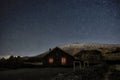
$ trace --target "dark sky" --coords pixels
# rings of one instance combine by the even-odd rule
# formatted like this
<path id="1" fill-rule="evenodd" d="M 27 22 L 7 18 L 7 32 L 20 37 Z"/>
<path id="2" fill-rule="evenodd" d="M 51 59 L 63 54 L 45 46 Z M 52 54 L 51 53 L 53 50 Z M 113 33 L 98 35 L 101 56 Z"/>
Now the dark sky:
<path id="1" fill-rule="evenodd" d="M 6 55 L 12 55 L 10 54 L 17 55 L 36 55 L 48 50 L 50 48 L 52 48 L 58 45 L 67 44 L 65 43 L 83 42 L 87 42 L 108 43 L 120 43 L 120 0 L 0 0 L 0 54 L 1 56 Z"/>

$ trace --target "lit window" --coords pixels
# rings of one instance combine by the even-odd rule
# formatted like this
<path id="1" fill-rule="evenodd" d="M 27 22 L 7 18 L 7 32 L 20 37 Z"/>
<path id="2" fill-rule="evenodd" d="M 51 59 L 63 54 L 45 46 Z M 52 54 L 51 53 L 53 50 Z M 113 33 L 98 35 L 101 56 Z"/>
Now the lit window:
<path id="1" fill-rule="evenodd" d="M 53 58 L 49 58 L 49 63 L 53 63 L 54 59 L 53 61 Z"/>
<path id="2" fill-rule="evenodd" d="M 64 57 L 61 58 L 61 63 L 64 64 L 66 64 L 66 58 Z"/>

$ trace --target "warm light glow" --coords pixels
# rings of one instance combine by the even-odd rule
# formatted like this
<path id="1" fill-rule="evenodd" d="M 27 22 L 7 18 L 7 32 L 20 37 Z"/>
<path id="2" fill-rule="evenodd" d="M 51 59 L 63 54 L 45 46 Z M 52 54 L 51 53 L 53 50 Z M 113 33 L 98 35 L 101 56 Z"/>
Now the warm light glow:
<path id="1" fill-rule="evenodd" d="M 49 58 L 49 63 L 53 63 L 54 59 L 53 61 L 53 58 Z"/>
<path id="2" fill-rule="evenodd" d="M 66 64 L 66 58 L 64 57 L 61 58 L 61 63 L 64 64 Z"/>

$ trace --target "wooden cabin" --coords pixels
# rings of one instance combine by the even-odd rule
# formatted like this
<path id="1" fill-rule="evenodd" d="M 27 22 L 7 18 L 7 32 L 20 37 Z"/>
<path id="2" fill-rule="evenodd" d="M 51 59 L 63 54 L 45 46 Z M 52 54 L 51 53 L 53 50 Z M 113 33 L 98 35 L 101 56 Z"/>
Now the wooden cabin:
<path id="1" fill-rule="evenodd" d="M 74 56 L 78 57 L 76 58 L 83 62 L 86 62 L 90 64 L 101 64 L 99 63 L 103 62 L 103 57 L 100 51 L 96 50 L 83 50 L 81 51 Z"/>
<path id="2" fill-rule="evenodd" d="M 74 55 L 70 53 L 65 52 L 65 51 L 58 47 L 57 47 L 53 49 L 49 49 L 49 51 L 42 55 L 41 54 L 42 58 L 42 64 L 45 66 L 73 66 L 73 64 L 77 65 L 75 64 L 78 63 L 82 65 L 86 64 L 87 61 L 87 65 L 90 64 L 101 64 L 103 61 L 103 57 L 100 51 L 96 50 L 82 50 L 79 52 L 74 54 Z"/>
<path id="3" fill-rule="evenodd" d="M 45 55 L 44 56 L 42 60 L 43 60 L 42 63 L 43 61 L 43 65 L 48 66 L 72 66 L 74 59 L 74 57 L 60 49 L 60 48 L 57 47 L 55 48 L 51 50 L 51 48 L 48 53 Z"/>

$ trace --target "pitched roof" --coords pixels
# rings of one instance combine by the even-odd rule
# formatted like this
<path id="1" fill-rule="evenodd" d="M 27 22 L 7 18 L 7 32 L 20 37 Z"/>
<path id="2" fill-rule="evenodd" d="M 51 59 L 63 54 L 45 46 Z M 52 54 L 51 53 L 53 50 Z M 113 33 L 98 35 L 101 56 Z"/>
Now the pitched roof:
<path id="1" fill-rule="evenodd" d="M 42 58 L 51 52 L 57 49 L 58 50 L 59 50 L 71 56 L 73 55 L 70 54 L 58 47 L 54 47 L 56 48 L 51 49 L 48 51 L 44 53 L 37 56 L 38 57 Z"/>

